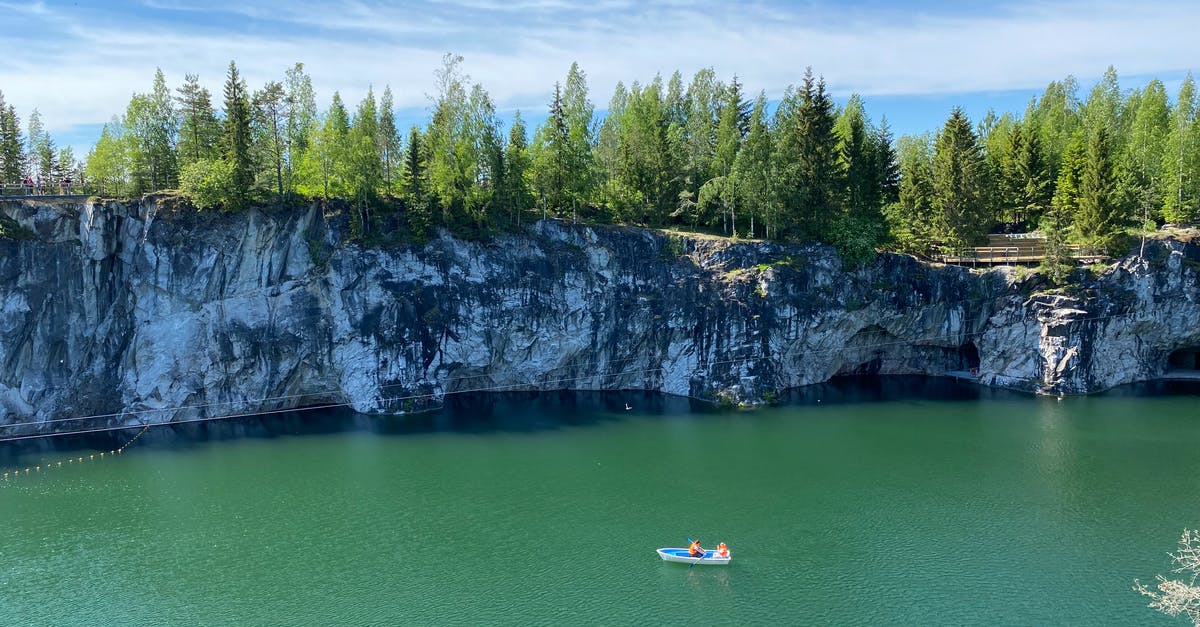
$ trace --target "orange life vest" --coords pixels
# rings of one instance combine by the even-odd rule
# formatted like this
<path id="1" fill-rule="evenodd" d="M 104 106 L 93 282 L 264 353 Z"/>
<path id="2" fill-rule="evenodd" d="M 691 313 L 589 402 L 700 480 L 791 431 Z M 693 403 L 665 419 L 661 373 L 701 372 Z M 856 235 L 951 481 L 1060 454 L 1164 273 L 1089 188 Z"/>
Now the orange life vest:
<path id="1" fill-rule="evenodd" d="M 728 557 L 728 551 L 727 547 L 725 543 L 722 542 L 717 545 L 717 555 L 721 557 Z"/>
<path id="2" fill-rule="evenodd" d="M 699 545 L 697 541 L 693 541 L 689 547 L 689 554 L 693 556 L 697 556 L 701 554 L 702 550 Z"/>

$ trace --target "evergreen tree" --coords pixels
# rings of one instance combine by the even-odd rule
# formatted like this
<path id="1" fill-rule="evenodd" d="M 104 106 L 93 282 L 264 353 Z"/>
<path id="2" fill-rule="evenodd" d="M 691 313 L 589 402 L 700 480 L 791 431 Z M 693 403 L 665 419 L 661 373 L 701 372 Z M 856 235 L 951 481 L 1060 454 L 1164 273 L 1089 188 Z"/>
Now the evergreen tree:
<path id="1" fill-rule="evenodd" d="M 27 140 L 28 144 L 25 153 L 27 157 L 27 165 L 32 174 L 40 178 L 48 185 L 52 179 L 51 171 L 54 166 L 53 157 L 54 149 L 52 140 L 44 128 L 39 111 L 35 108 L 31 113 L 28 120 Z"/>
<path id="2" fill-rule="evenodd" d="M 57 152 L 55 145 L 49 133 L 45 131 L 38 110 L 34 109 L 30 116 L 29 121 L 28 137 L 29 147 L 27 152 L 29 165 L 34 174 L 41 179 L 47 189 L 52 188 L 57 178 L 55 173 L 58 168 L 58 164 L 56 160 Z"/>
<path id="3" fill-rule="evenodd" d="M 381 152 L 380 159 L 383 169 L 383 188 L 387 195 L 391 196 L 394 192 L 394 183 L 401 160 L 402 151 L 400 138 L 395 120 L 394 99 L 390 87 L 386 87 L 380 102 L 378 136 L 377 144 Z"/>
<path id="4" fill-rule="evenodd" d="M 1026 133 L 1021 126 L 1015 126 L 1012 137 L 1012 151 L 1013 155 L 1009 177 L 1012 182 L 1012 203 L 1017 212 L 1015 216 L 1017 222 L 1028 220 L 1038 223 L 1051 204 L 1053 188 L 1050 178 L 1050 168 L 1044 160 L 1044 154 L 1037 134 Z"/>
<path id="5" fill-rule="evenodd" d="M 428 231 L 430 218 L 424 171 L 425 157 L 420 130 L 414 125 L 409 132 L 408 144 L 404 154 L 403 177 L 403 189 L 410 231 L 419 240 L 424 239 Z"/>
<path id="6" fill-rule="evenodd" d="M 231 61 L 228 70 L 224 90 L 224 107 L 225 111 L 224 130 L 222 140 L 223 157 L 230 167 L 230 175 L 228 195 L 229 203 L 228 209 L 234 210 L 246 207 L 251 201 L 255 170 L 250 153 L 252 137 L 251 132 L 251 111 L 246 85 L 237 69 L 235 62 Z"/>
<path id="7" fill-rule="evenodd" d="M 1118 175 L 1114 162 L 1112 145 L 1106 128 L 1098 127 L 1090 132 L 1086 146 L 1085 159 L 1079 183 L 1078 206 L 1074 221 L 1083 242 L 1108 251 L 1115 251 L 1118 236 L 1127 223 L 1127 218 L 1118 189 Z"/>
<path id="8" fill-rule="evenodd" d="M 762 225 L 764 237 L 769 238 L 776 234 L 778 213 L 774 195 L 771 156 L 772 150 L 770 133 L 766 117 L 766 95 L 760 92 L 750 115 L 748 134 L 736 156 L 732 170 L 733 185 L 739 195 L 741 204 L 750 214 L 751 225 L 750 236 L 756 236 L 755 221 Z"/>
<path id="9" fill-rule="evenodd" d="M 711 177 L 714 170 L 711 165 L 716 146 L 717 128 L 718 121 L 723 105 L 723 89 L 710 67 L 699 71 L 694 75 L 685 95 L 686 109 L 682 148 L 682 163 L 685 189 L 694 193 Z"/>
<path id="10" fill-rule="evenodd" d="M 1055 203 L 1048 209 L 1042 222 L 1042 230 L 1046 239 L 1045 255 L 1042 264 L 1042 270 L 1050 281 L 1057 286 L 1064 283 L 1070 271 L 1073 262 L 1067 242 L 1069 233 L 1072 227 L 1071 215 L 1065 206 Z"/>
<path id="11" fill-rule="evenodd" d="M 881 203 L 885 206 L 898 201 L 901 177 L 899 168 L 897 151 L 894 149 L 891 131 L 885 116 L 874 134 L 875 157 L 878 191 Z"/>
<path id="12" fill-rule="evenodd" d="M 990 215 L 987 205 L 987 184 L 986 165 L 975 134 L 963 111 L 956 107 L 937 137 L 933 161 L 933 203 L 938 239 L 951 250 L 973 245 L 986 234 Z"/>
<path id="13" fill-rule="evenodd" d="M 877 181 L 877 167 L 874 161 L 874 146 L 872 145 L 862 100 L 859 95 L 853 93 L 837 118 L 834 129 L 837 137 L 837 156 L 844 176 L 840 199 L 847 215 L 866 215 L 880 206 L 880 187 Z"/>
<path id="14" fill-rule="evenodd" d="M 897 201 L 885 208 L 885 215 L 894 240 L 899 250 L 916 253 L 931 253 L 936 233 L 934 198 L 934 142 L 932 137 L 928 133 L 918 136 L 904 136 L 897 141 L 897 162 L 900 175 Z"/>
<path id="15" fill-rule="evenodd" d="M 278 199 L 281 203 L 285 194 L 285 184 L 290 189 L 291 183 L 284 175 L 287 154 L 286 145 L 286 124 L 288 104 L 283 87 L 279 82 L 270 81 L 260 90 L 254 94 L 253 124 L 256 138 L 255 145 L 259 147 L 258 153 L 263 156 L 258 161 L 269 167 Z"/>
<path id="16" fill-rule="evenodd" d="M 556 83 L 547 121 L 538 130 L 532 152 L 534 158 L 533 167 L 534 185 L 543 207 L 552 208 L 557 213 L 570 203 L 567 188 L 570 174 L 569 157 L 569 127 L 560 84 Z"/>
<path id="17" fill-rule="evenodd" d="M 508 171 L 507 182 L 501 209 L 509 215 L 510 223 L 519 225 L 521 212 L 532 205 L 532 194 L 529 187 L 530 163 L 527 147 L 525 124 L 518 110 L 514 116 L 505 152 Z"/>
<path id="18" fill-rule="evenodd" d="M 573 206 L 588 204 L 594 196 L 595 180 L 594 146 L 596 142 L 596 130 L 594 118 L 594 108 L 588 97 L 588 88 L 585 74 L 576 63 L 572 63 L 568 73 L 562 96 L 562 103 L 567 129 L 566 157 L 568 186 L 566 191 L 569 199 Z"/>
<path id="19" fill-rule="evenodd" d="M 1072 222 L 1079 209 L 1079 200 L 1081 193 L 1082 180 L 1087 158 L 1085 134 L 1082 129 L 1077 129 L 1066 149 L 1060 167 L 1052 203 L 1054 209 L 1062 212 L 1065 221 Z"/>
<path id="20" fill-rule="evenodd" d="M 880 161 L 889 157 L 876 142 L 860 97 L 856 93 L 849 100 L 838 117 L 834 130 L 838 139 L 837 152 L 839 168 L 843 175 L 839 201 L 841 210 L 831 226 L 828 240 L 837 247 L 845 259 L 851 263 L 863 262 L 872 257 L 876 248 L 884 242 L 886 231 L 882 215 L 883 201 L 883 169 L 888 167 Z"/>
<path id="21" fill-rule="evenodd" d="M 179 105 L 180 123 L 179 137 L 177 148 L 178 160 L 181 167 L 198 161 L 216 159 L 219 154 L 217 149 L 221 134 L 221 128 L 212 106 L 211 95 L 207 89 L 200 86 L 197 74 L 186 74 L 184 85 L 177 89 L 176 101 Z"/>
<path id="22" fill-rule="evenodd" d="M 13 106 L 5 104 L 2 91 L 0 93 L 0 182 L 21 182 L 27 172 L 20 121 Z"/>
<path id="23" fill-rule="evenodd" d="M 838 208 L 838 194 L 843 176 L 837 156 L 837 139 L 834 132 L 836 118 L 832 101 L 825 90 L 824 79 L 816 80 L 810 67 L 806 72 L 802 88 L 798 90 L 788 89 L 777 111 L 776 125 L 778 129 L 777 154 L 774 158 L 780 181 L 777 187 L 783 212 L 782 226 L 799 239 L 827 239 L 830 223 Z"/>

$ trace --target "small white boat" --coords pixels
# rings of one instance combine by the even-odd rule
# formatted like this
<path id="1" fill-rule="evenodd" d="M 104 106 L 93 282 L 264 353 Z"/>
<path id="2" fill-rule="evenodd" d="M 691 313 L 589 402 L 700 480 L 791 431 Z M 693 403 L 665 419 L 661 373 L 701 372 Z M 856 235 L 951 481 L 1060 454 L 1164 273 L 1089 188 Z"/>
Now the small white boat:
<path id="1" fill-rule="evenodd" d="M 718 556 L 716 550 L 710 549 L 706 551 L 704 556 L 700 557 L 695 557 L 691 556 L 687 548 L 660 548 L 656 551 L 663 561 L 693 564 L 708 565 L 722 565 L 730 563 L 731 555 L 727 553 L 725 556 Z"/>

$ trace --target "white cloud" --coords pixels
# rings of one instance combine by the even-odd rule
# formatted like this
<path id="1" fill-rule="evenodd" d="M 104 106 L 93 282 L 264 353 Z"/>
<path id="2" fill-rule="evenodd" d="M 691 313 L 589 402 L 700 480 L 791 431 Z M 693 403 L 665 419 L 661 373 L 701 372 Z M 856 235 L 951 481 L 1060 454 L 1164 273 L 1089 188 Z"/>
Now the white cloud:
<path id="1" fill-rule="evenodd" d="M 745 3 L 609 0 L 578 4 L 562 0 L 454 0 L 448 3 L 347 0 L 337 3 L 150 0 L 138 12 L 0 2 L 7 18 L 5 54 L 0 59 L 0 91 L 25 114 L 37 106 L 51 132 L 104 121 L 123 110 L 131 92 L 148 90 L 156 65 L 177 85 L 185 73 L 198 73 L 217 98 L 229 59 L 235 59 L 252 87 L 277 78 L 297 60 L 313 75 L 322 107 L 336 88 L 352 106 L 372 83 L 378 91 L 390 83 L 399 107 L 425 107 L 442 53 L 452 50 L 466 56 L 465 70 L 488 89 L 500 107 L 544 107 L 554 82 L 562 80 L 573 59 L 588 73 L 593 101 L 602 109 L 617 81 L 651 80 L 656 72 L 692 72 L 712 65 L 723 78 L 737 73 L 749 91 L 777 95 L 801 77 L 806 65 L 825 76 L 835 93 L 859 92 L 865 95 L 937 94 L 1037 88 L 1066 75 L 1097 76 L 1111 63 L 1125 76 L 1179 71 L 1200 56 L 1200 41 L 1190 31 L 1200 17 L 1200 4 L 1173 0 L 1136 8 L 1128 3 L 1027 2 L 996 10 L 966 9 L 958 15 L 888 9 L 842 8 L 820 4 Z"/>

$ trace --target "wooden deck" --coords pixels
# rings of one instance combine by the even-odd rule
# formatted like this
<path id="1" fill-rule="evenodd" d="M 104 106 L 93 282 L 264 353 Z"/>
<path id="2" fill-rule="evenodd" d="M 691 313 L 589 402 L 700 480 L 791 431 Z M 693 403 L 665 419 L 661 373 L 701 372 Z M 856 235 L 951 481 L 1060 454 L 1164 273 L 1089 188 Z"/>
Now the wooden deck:
<path id="1" fill-rule="evenodd" d="M 1027 264 L 1042 263 L 1046 253 L 1045 239 L 1031 234 L 1018 234 L 1014 235 L 994 234 L 989 236 L 988 245 L 961 250 L 941 257 L 940 261 L 948 264 L 970 266 L 986 266 Z M 1071 257 L 1081 264 L 1095 263 L 1107 260 L 1108 256 L 1101 254 L 1096 251 L 1073 244 L 1067 246 Z"/>

